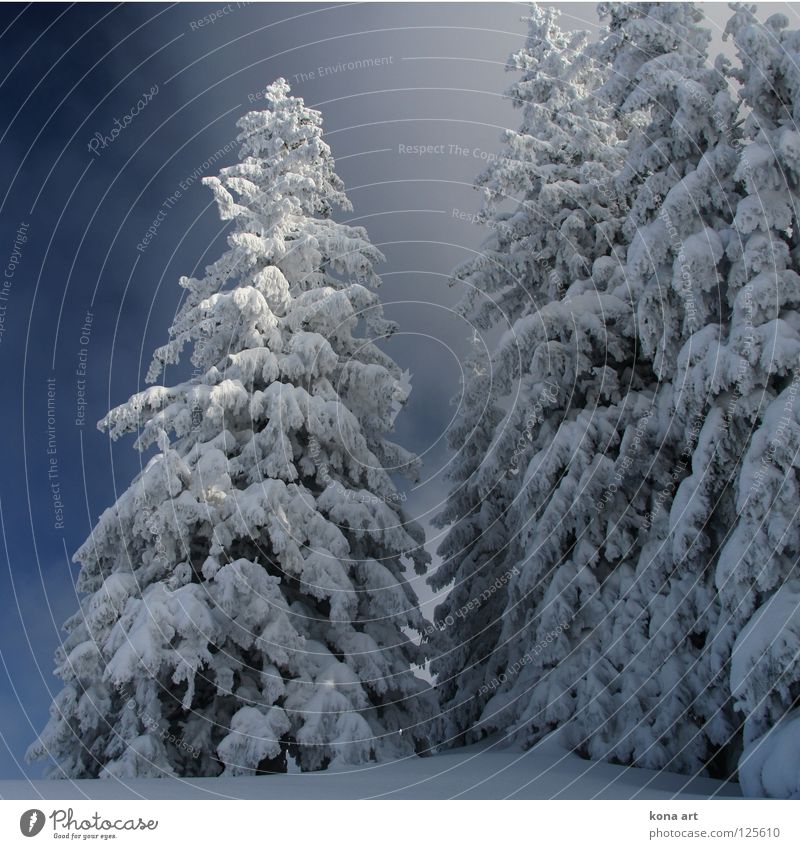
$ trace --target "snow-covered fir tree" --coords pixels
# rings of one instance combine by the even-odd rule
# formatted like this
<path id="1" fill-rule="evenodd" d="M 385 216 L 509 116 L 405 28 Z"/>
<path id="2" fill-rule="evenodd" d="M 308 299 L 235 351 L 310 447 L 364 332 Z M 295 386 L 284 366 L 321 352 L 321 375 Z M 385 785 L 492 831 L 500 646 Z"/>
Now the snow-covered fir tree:
<path id="1" fill-rule="evenodd" d="M 712 401 L 723 423 L 718 455 L 733 473 L 724 524 L 727 531 L 716 566 L 716 582 L 722 609 L 714 644 L 721 672 L 729 683 L 738 721 L 744 721 L 738 774 L 746 795 L 800 798 L 798 698 L 800 691 L 800 536 L 798 454 L 800 447 L 800 245 L 797 189 L 800 172 L 800 31 L 788 29 L 787 17 L 777 14 L 760 24 L 750 6 L 738 4 L 725 32 L 734 37 L 740 66 L 736 71 L 746 112 L 743 129 L 745 141 L 736 175 L 743 191 L 733 221 L 737 238 L 729 242 L 728 317 L 722 332 L 709 340 L 707 355 L 694 361 L 690 381 Z"/>
<path id="2" fill-rule="evenodd" d="M 461 412 L 448 433 L 448 442 L 455 453 L 449 476 L 452 487 L 444 508 L 435 520 L 440 527 L 449 526 L 445 537 L 437 550 L 444 560 L 428 581 L 435 591 L 444 591 L 444 598 L 435 610 L 433 631 L 428 636 L 432 654 L 431 670 L 437 677 L 437 690 L 443 713 L 439 730 L 443 743 L 450 744 L 465 739 L 485 700 L 477 694 L 493 661 L 505 600 L 507 580 L 499 579 L 498 563 L 502 562 L 503 547 L 507 539 L 500 493 L 494 490 L 480 492 L 474 483 L 500 415 L 492 395 L 492 377 L 485 351 L 476 338 L 470 357 L 465 364 L 462 385 Z"/>
<path id="3" fill-rule="evenodd" d="M 373 267 L 382 257 L 362 229 L 333 222 L 331 210 L 350 208 L 322 133 L 321 118 L 279 80 L 266 90 L 267 110 L 250 112 L 239 120 L 240 162 L 203 181 L 212 189 L 222 220 L 231 222 L 225 252 L 200 278 L 181 278 L 186 293 L 165 346 L 157 351 L 147 379 L 154 383 L 188 348 L 197 377 L 146 389 L 109 413 L 99 425 L 114 438 L 137 431 L 137 448 L 158 447 L 144 470 L 99 521 L 77 555 L 82 607 L 66 624 L 68 635 L 57 655 L 57 672 L 66 683 L 51 708 L 51 719 L 29 756 L 55 759 L 54 775 L 73 777 L 241 774 L 284 770 L 289 756 L 304 770 L 411 754 L 428 748 L 426 722 L 436 714 L 430 687 L 412 669 L 424 661 L 423 650 L 409 636 L 425 625 L 406 575 L 409 566 L 422 573 L 428 561 L 420 528 L 403 514 L 390 473 L 414 474 L 416 458 L 387 439 L 393 412 L 408 392 L 400 368 L 374 344 L 392 331 L 371 288 L 379 282 Z"/>
<path id="4" fill-rule="evenodd" d="M 507 94 L 523 114 L 519 131 L 507 131 L 502 155 L 476 180 L 485 197 L 480 217 L 492 232 L 479 253 L 453 275 L 468 289 L 461 310 L 478 327 L 489 332 L 507 331 L 518 322 L 539 322 L 542 303 L 552 300 L 555 309 L 580 294 L 596 258 L 610 253 L 622 216 L 612 176 L 619 165 L 618 141 L 604 105 L 594 94 L 604 75 L 587 46 L 587 33 L 564 33 L 557 27 L 555 11 L 532 6 L 526 47 L 511 56 L 507 69 L 521 74 Z M 500 362 L 482 363 L 477 353 L 464 381 L 463 414 L 449 438 L 457 452 L 452 473 L 452 489 L 439 523 L 450 526 L 439 551 L 445 561 L 430 580 L 436 590 L 453 583 L 446 601 L 436 610 L 435 658 L 432 663 L 448 723 L 447 739 L 475 737 L 472 729 L 491 693 L 488 684 L 504 671 L 509 647 L 499 642 L 509 586 L 518 578 L 519 552 L 515 539 L 520 530 L 512 521 L 535 433 L 544 419 L 558 417 L 569 392 L 561 355 L 553 348 L 543 357 L 523 341 Z M 531 605 L 527 597 L 517 606 Z"/>
<path id="5" fill-rule="evenodd" d="M 595 55 L 612 67 L 610 76 L 597 95 L 628 124 L 625 162 L 613 182 L 627 209 L 620 240 L 611 253 L 594 261 L 591 278 L 569 304 L 551 302 L 517 325 L 504 342 L 504 360 L 511 364 L 520 344 L 551 370 L 555 349 L 568 403 L 539 426 L 516 513 L 523 554 L 519 578 L 511 584 L 503 634 L 510 651 L 502 679 L 484 713 L 488 727 L 511 727 L 526 744 L 559 727 L 569 745 L 590 757 L 686 772 L 702 771 L 728 740 L 724 688 L 714 687 L 707 642 L 717 612 L 712 571 L 707 568 L 709 542 L 684 509 L 696 468 L 689 461 L 698 438 L 692 420 L 677 415 L 673 377 L 682 340 L 715 319 L 726 217 L 731 211 L 736 154 L 731 142 L 734 109 L 723 74 L 708 64 L 702 16 L 691 4 L 611 4 L 600 11 L 610 22 Z"/>
<path id="6" fill-rule="evenodd" d="M 559 664 L 559 678 L 576 693 L 575 711 L 567 728 L 567 740 L 585 754 L 643 766 L 692 773 L 706 769 L 727 775 L 730 770 L 730 710 L 708 649 L 718 607 L 710 564 L 725 526 L 711 515 L 728 479 L 724 462 L 713 467 L 707 448 L 717 422 L 707 422 L 703 411 L 686 409 L 686 386 L 676 375 L 682 358 L 695 351 L 694 335 L 719 322 L 724 311 L 726 261 L 723 247 L 731 237 L 730 219 L 736 200 L 733 176 L 737 161 L 735 109 L 724 75 L 707 61 L 708 32 L 702 25 L 702 14 L 690 4 L 622 4 L 610 10 L 610 28 L 604 47 L 614 57 L 612 75 L 602 93 L 621 114 L 640 115 L 641 130 L 632 132 L 618 186 L 630 205 L 624 228 L 625 266 L 612 276 L 610 293 L 629 304 L 635 318 L 635 348 L 627 352 L 629 367 L 619 372 L 619 402 L 591 410 L 591 428 L 606 428 L 605 444 L 597 444 L 591 466 L 569 469 L 586 502 L 571 509 L 580 518 L 574 530 L 581 550 L 575 565 L 599 578 L 598 591 L 586 604 L 598 604 L 604 616 L 590 633 L 571 630 L 570 661 Z M 586 669 L 582 645 L 602 655 Z"/>
<path id="7" fill-rule="evenodd" d="M 796 451 L 800 443 L 796 402 L 800 381 L 795 187 L 800 147 L 795 126 L 800 79 L 796 62 L 800 39 L 779 15 L 760 25 L 749 7 L 738 7 L 732 24 L 742 68 L 709 62 L 701 12 L 691 4 L 640 3 L 601 6 L 609 29 L 586 53 L 612 70 L 596 95 L 616 119 L 617 153 L 626 157 L 612 179 L 615 208 L 625 220 L 602 218 L 616 243 L 591 255 L 589 274 L 572 273 L 562 295 L 556 257 L 544 254 L 544 268 L 508 297 L 498 276 L 485 272 L 500 300 L 529 300 L 499 344 L 493 363 L 495 392 L 512 392 L 518 379 L 535 414 L 516 430 L 524 449 L 513 456 L 522 463 L 519 493 L 475 488 L 494 504 L 480 504 L 485 516 L 499 509 L 510 544 L 505 560 L 487 543 L 485 559 L 510 580 L 480 696 L 489 697 L 478 724 L 485 731 L 501 730 L 529 745 L 556 728 L 564 742 L 589 757 L 690 773 L 739 774 L 748 794 L 786 796 L 800 792 L 800 774 L 792 758 L 798 740 L 798 544 Z M 512 413 L 491 428 L 475 482 L 497 479 Z M 550 224 L 540 222 L 520 248 L 532 268 Z M 741 79 L 743 110 L 731 96 L 729 76 Z M 463 640 L 474 634 L 464 622 Z"/>

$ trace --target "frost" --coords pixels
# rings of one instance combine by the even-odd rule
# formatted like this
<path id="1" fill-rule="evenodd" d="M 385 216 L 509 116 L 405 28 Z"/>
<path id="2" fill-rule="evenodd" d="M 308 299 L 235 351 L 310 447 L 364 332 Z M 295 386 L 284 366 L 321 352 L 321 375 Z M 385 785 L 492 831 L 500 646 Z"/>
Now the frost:
<path id="1" fill-rule="evenodd" d="M 67 638 L 56 662 L 65 685 L 33 756 L 51 755 L 59 773 L 72 777 L 201 776 L 252 774 L 285 770 L 290 757 L 304 770 L 412 754 L 427 747 L 427 723 L 435 714 L 433 694 L 410 670 L 424 663 L 425 653 L 406 633 L 425 628 L 416 597 L 404 574 L 409 564 L 423 571 L 428 561 L 419 529 L 394 507 L 400 500 L 382 457 L 413 471 L 416 459 L 384 439 L 410 390 L 408 376 L 369 339 L 358 337 L 359 319 L 382 334 L 392 331 L 371 288 L 380 282 L 372 266 L 382 258 L 362 229 L 334 223 L 332 208 L 350 208 L 321 132 L 321 119 L 280 80 L 266 90 L 268 110 L 246 114 L 239 122 L 240 161 L 207 180 L 222 220 L 231 222 L 225 252 L 199 279 L 181 278 L 187 295 L 170 329 L 170 341 L 156 352 L 148 377 L 151 382 L 188 350 L 196 377 L 175 386 L 152 386 L 110 412 L 99 425 L 113 438 L 137 432 L 137 447 L 158 449 L 137 479 L 103 515 L 78 553 L 83 607 L 67 624 Z M 392 729 L 406 726 L 415 731 L 400 737 Z"/>

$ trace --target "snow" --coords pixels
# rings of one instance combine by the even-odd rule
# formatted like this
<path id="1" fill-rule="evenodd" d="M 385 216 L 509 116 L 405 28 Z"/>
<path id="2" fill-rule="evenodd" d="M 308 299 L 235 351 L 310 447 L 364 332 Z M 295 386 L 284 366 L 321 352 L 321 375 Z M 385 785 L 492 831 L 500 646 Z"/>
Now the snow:
<path id="1" fill-rule="evenodd" d="M 733 761 L 796 706 L 799 667 L 795 580 L 798 555 L 800 327 L 794 190 L 800 147 L 790 107 L 800 86 L 796 58 L 800 36 L 777 23 L 760 24 L 750 6 L 737 6 L 731 26 L 741 68 L 729 75 L 712 69 L 702 12 L 692 4 L 611 4 L 601 7 L 608 26 L 597 42 L 567 41 L 550 12 L 533 8 L 527 45 L 508 64 L 523 77 L 508 91 L 524 117 L 518 132 L 507 131 L 503 153 L 476 181 L 485 196 L 480 218 L 492 231 L 481 252 L 454 272 L 471 290 L 460 309 L 474 324 L 499 338 L 486 364 L 466 363 L 461 421 L 451 430 L 452 488 L 438 523 L 448 530 L 439 550 L 445 561 L 428 582 L 450 592 L 434 616 L 445 624 L 456 609 L 471 611 L 455 626 L 434 630 L 432 669 L 451 732 L 474 743 L 478 730 L 512 735 L 519 744 L 533 744 L 558 727 L 572 749 L 589 758 L 690 774 Z M 784 770 L 785 750 L 765 740 L 751 785 L 758 794 L 793 794 L 797 775 Z M 515 570 L 489 604 L 473 605 L 486 584 Z M 514 212 L 498 210 L 511 197 L 519 202 Z M 589 138 L 582 135 L 587 120 L 598 128 Z M 750 617 L 766 603 L 755 630 Z"/>
<path id="2" fill-rule="evenodd" d="M 333 767 L 321 772 L 205 779 L 140 779 L 0 781 L 0 799 L 62 799 L 67 798 L 108 799 L 264 799 L 275 800 L 302 799 L 556 799 L 657 799 L 734 798 L 740 795 L 738 784 L 582 760 L 548 739 L 527 751 L 495 741 L 449 750 L 431 757 L 413 757 L 391 762 L 355 767 Z"/>
<path id="3" fill-rule="evenodd" d="M 53 757 L 67 776 L 141 780 L 162 774 L 238 778 L 229 793 L 370 795 L 587 795 L 691 792 L 700 782 L 642 771 L 671 769 L 689 776 L 741 767 L 744 790 L 752 795 L 798 795 L 800 584 L 797 580 L 800 428 L 800 284 L 796 213 L 800 141 L 790 109 L 800 88 L 800 35 L 777 16 L 760 25 L 751 6 L 737 5 L 731 25 L 740 67 L 712 69 L 702 13 L 691 4 L 602 4 L 600 40 L 558 29 L 555 12 L 532 8 L 528 41 L 508 62 L 521 78 L 507 91 L 523 120 L 476 183 L 485 200 L 477 218 L 492 231 L 480 250 L 452 274 L 467 292 L 458 310 L 476 329 L 448 442 L 453 454 L 445 503 L 437 516 L 442 564 L 427 580 L 443 597 L 427 626 L 409 578 L 430 563 L 422 529 L 399 507 L 394 472 L 414 480 L 420 463 L 387 438 L 410 390 L 410 376 L 374 344 L 396 330 L 382 315 L 374 265 L 383 258 L 362 229 L 335 223 L 331 209 L 350 210 L 317 114 L 278 81 L 265 92 L 271 107 L 240 119 L 241 162 L 205 179 L 229 228 L 226 252 L 198 279 L 181 278 L 188 292 L 149 374 L 151 383 L 189 347 L 196 376 L 189 382 L 140 392 L 100 422 L 113 438 L 136 432 L 140 450 L 154 443 L 160 452 L 104 515 L 78 554 L 82 602 L 55 661 L 65 685 L 32 757 Z M 404 758 L 442 738 L 475 744 L 488 732 L 531 751 L 492 744 L 410 761 Z M 255 778 L 286 764 L 287 755 L 320 777 Z M 427 660 L 435 688 L 416 676 Z"/>
<path id="4" fill-rule="evenodd" d="M 744 698 L 747 690 L 754 686 L 747 678 L 757 675 L 758 666 L 770 667 L 774 670 L 785 670 L 796 650 L 797 632 L 800 628 L 800 582 L 794 580 L 782 585 L 769 600 L 758 609 L 737 638 L 731 654 L 731 693 L 736 698 Z"/>
<path id="5" fill-rule="evenodd" d="M 71 620 L 56 662 L 65 687 L 52 706 L 50 721 L 29 752 L 71 777 L 218 776 L 282 771 L 290 746 L 303 770 L 407 756 L 428 743 L 428 726 L 437 713 L 431 687 L 416 675 L 427 659 L 418 642 L 425 623 L 405 571 L 423 572 L 431 557 L 422 547 L 422 529 L 398 508 L 399 494 L 389 471 L 413 476 L 417 459 L 386 439 L 410 389 L 409 376 L 374 343 L 394 330 L 371 289 L 381 282 L 372 266 L 383 258 L 362 229 L 328 219 L 333 209 L 351 210 L 322 132 L 322 118 L 279 80 L 265 91 L 270 108 L 240 118 L 240 162 L 203 181 L 214 193 L 222 220 L 232 220 L 225 251 L 200 279 L 181 278 L 188 292 L 170 328 L 170 343 L 156 351 L 147 381 L 152 382 L 189 347 L 195 375 L 177 386 L 147 388 L 108 413 L 100 425 L 114 439 L 136 431 L 139 450 L 155 444 L 159 452 L 99 522 L 75 557 L 82 565 L 77 588 L 88 594 Z"/>
<path id="6" fill-rule="evenodd" d="M 800 710 L 795 710 L 777 723 L 764 735 L 745 748 L 739 763 L 739 772 L 742 789 L 746 796 L 759 798 L 764 797 L 787 799 L 800 799 Z"/>

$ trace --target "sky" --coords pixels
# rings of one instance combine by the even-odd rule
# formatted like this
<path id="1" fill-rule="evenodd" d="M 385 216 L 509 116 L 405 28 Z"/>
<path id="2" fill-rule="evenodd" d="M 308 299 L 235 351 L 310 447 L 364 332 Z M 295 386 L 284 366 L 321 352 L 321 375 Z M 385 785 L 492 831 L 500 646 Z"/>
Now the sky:
<path id="1" fill-rule="evenodd" d="M 444 477 L 450 457 L 444 434 L 457 407 L 461 366 L 473 330 L 453 310 L 462 293 L 448 284 L 451 270 L 478 250 L 485 233 L 471 221 L 480 204 L 471 182 L 501 147 L 501 131 L 519 120 L 501 93 L 511 81 L 504 69 L 509 54 L 523 45 L 525 3 L 326 4 L 190 3 L 126 5 L 3 4 L 0 8 L 0 157 L 5 166 L 0 191 L 0 369 L 2 384 L 0 410 L 0 779 L 40 775 L 42 766 L 23 763 L 24 751 L 44 724 L 59 683 L 51 673 L 63 621 L 77 609 L 73 555 L 99 516 L 125 488 L 144 462 L 126 438 L 112 445 L 94 423 L 142 387 L 152 351 L 164 342 L 182 292 L 176 281 L 215 260 L 224 246 L 224 230 L 201 179 L 236 160 L 235 119 L 259 105 L 264 87 L 281 75 L 309 105 L 323 112 L 325 133 L 354 209 L 336 218 L 364 226 L 383 253 L 381 300 L 402 331 L 384 347 L 411 376 L 412 397 L 396 422 L 396 440 L 424 457 L 424 478 L 407 492 L 406 508 L 428 528 L 432 552 L 441 534 L 429 526 L 448 488 Z M 594 3 L 561 4 L 563 29 L 598 28 Z M 721 3 L 707 6 L 715 53 L 728 11 Z M 762 4 L 761 10 L 786 9 L 786 4 Z M 426 593 L 427 615 L 436 601 Z"/>

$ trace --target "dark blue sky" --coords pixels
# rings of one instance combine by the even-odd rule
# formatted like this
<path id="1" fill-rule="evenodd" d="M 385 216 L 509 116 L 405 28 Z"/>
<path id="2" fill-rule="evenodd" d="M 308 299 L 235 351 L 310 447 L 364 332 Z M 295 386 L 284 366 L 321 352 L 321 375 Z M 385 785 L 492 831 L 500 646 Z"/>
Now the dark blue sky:
<path id="1" fill-rule="evenodd" d="M 137 472 L 141 461 L 128 439 L 113 446 L 93 425 L 105 412 L 141 387 L 153 348 L 163 343 L 182 290 L 176 280 L 217 258 L 225 237 L 201 178 L 236 160 L 235 121 L 278 75 L 324 115 L 327 138 L 355 209 L 338 220 L 357 220 L 385 254 L 383 299 L 403 330 L 386 348 L 412 375 L 412 400 L 397 421 L 398 440 L 425 457 L 424 483 L 409 493 L 407 505 L 427 526 L 445 490 L 441 474 L 448 457 L 444 438 L 471 330 L 451 310 L 461 293 L 448 287 L 447 273 L 479 246 L 483 233 L 468 220 L 479 204 L 471 181 L 499 147 L 502 128 L 518 122 L 501 93 L 508 83 L 504 61 L 525 39 L 524 4 L 315 5 L 214 3 L 173 5 L 3 5 L 0 9 L 0 159 L 4 164 L 0 195 L 0 371 L 2 375 L 0 509 L 0 777 L 39 776 L 41 765 L 24 766 L 21 756 L 44 723 L 57 682 L 50 673 L 62 623 L 77 607 L 71 555 L 88 534 L 94 521 Z M 594 4 L 572 4 L 564 11 L 563 27 L 595 26 Z M 415 144 L 435 146 L 422 156 L 407 152 Z M 142 241 L 155 220 L 159 223 L 147 244 Z"/>

